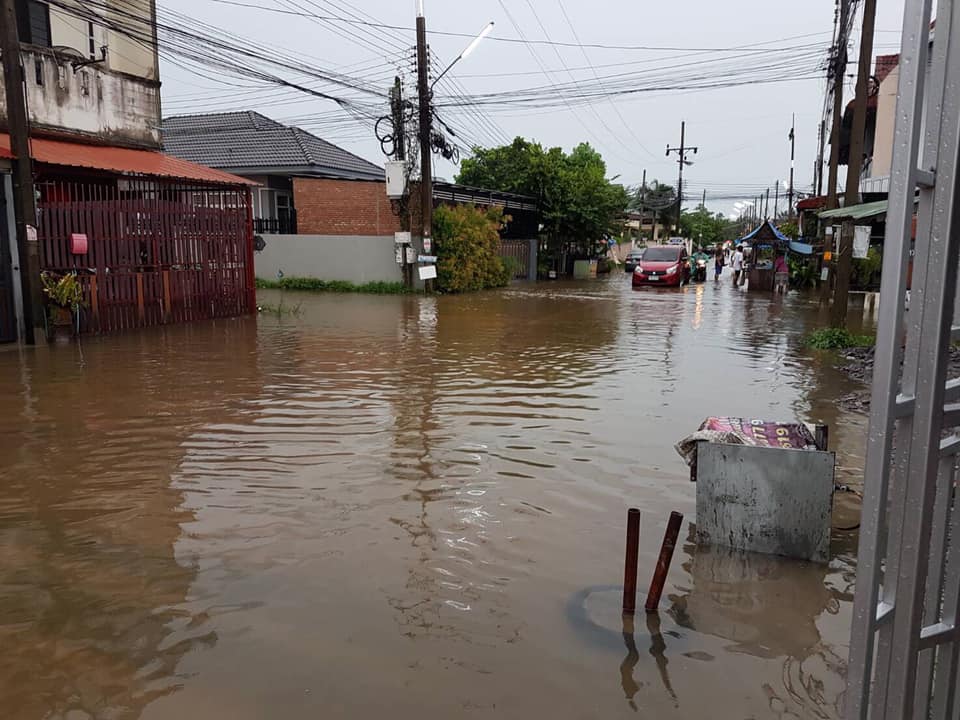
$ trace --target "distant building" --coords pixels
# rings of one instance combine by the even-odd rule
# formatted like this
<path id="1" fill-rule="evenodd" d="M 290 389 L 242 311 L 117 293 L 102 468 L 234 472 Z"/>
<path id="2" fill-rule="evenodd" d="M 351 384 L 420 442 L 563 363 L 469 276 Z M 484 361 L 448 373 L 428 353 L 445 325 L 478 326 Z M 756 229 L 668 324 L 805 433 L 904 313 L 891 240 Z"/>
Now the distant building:
<path id="1" fill-rule="evenodd" d="M 240 314 L 254 309 L 253 236 L 247 223 L 251 183 L 242 178 L 161 154 L 160 79 L 156 39 L 156 9 L 154 0 L 131 0 L 109 5 L 116 10 L 92 10 L 80 1 L 71 12 L 31 0 L 15 0 L 31 146 L 31 162 L 37 198 L 36 216 L 23 219 L 37 231 L 27 233 L 31 259 L 36 251 L 40 271 L 59 275 L 76 272 L 84 292 L 83 308 L 76 319 L 81 331 L 108 332 L 162 323 Z M 6 93 L 0 92 L 0 247 L 0 343 L 24 338 L 23 311 L 28 302 L 41 328 L 46 310 L 24 294 L 17 269 L 21 266 L 16 237 L 11 170 L 15 161 L 7 120 Z M 40 285 L 40 277 L 31 277 L 29 282 Z M 123 25 L 123 33 L 110 28 Z"/>
<path id="2" fill-rule="evenodd" d="M 166 118 L 163 122 L 163 141 L 166 152 L 187 160 L 227 171 L 258 183 L 260 187 L 254 191 L 253 206 L 255 231 L 262 234 L 305 234 L 339 236 L 392 236 L 399 227 L 399 219 L 386 195 L 384 169 L 299 128 L 283 125 L 255 111 L 185 115 Z"/>

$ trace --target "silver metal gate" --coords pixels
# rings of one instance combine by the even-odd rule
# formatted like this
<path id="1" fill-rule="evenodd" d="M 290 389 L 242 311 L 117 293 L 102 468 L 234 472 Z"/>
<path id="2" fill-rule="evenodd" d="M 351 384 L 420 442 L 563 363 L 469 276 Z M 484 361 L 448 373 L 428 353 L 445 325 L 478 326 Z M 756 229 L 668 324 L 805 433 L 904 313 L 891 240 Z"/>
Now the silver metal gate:
<path id="1" fill-rule="evenodd" d="M 14 295 L 13 270 L 11 244 L 14 240 L 8 232 L 6 194 L 5 189 L 4 176 L 0 173 L 0 343 L 13 342 L 17 340 L 17 328 Z"/>
<path id="2" fill-rule="evenodd" d="M 940 0 L 937 10 L 935 39 L 931 28 L 932 0 L 907 0 L 904 17 L 897 112 L 881 292 L 882 311 L 878 329 L 846 704 L 847 718 L 957 718 L 960 714 L 957 692 L 960 644 L 956 623 L 960 606 L 960 516 L 955 489 L 960 443 L 960 379 L 949 379 L 950 345 L 960 338 L 960 326 L 956 325 L 957 274 L 960 263 L 960 175 L 957 171 L 960 146 L 960 11 L 951 0 Z M 919 194 L 912 288 L 908 310 L 906 300 L 914 197 Z"/>

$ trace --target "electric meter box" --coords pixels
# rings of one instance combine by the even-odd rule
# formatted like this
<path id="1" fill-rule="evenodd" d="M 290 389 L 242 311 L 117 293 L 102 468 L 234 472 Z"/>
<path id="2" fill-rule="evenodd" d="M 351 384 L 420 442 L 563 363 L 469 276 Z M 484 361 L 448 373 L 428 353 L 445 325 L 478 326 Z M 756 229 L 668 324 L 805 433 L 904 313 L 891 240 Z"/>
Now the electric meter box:
<path id="1" fill-rule="evenodd" d="M 403 197 L 406 190 L 406 182 L 405 163 L 400 161 L 390 161 L 385 164 L 386 193 L 388 198 L 395 199 Z"/>

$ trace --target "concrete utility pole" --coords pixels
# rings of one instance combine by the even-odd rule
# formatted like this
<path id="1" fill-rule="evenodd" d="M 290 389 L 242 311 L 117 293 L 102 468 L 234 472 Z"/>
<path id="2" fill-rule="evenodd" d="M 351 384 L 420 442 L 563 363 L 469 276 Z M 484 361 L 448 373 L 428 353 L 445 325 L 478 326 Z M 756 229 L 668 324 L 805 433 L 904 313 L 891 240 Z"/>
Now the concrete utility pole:
<path id="1" fill-rule="evenodd" d="M 779 194 L 780 180 L 778 179 L 775 186 L 775 200 L 772 217 L 776 224 L 778 214 Z"/>
<path id="2" fill-rule="evenodd" d="M 673 152 L 678 153 L 678 159 L 679 171 L 678 176 L 677 199 L 676 231 L 679 235 L 682 210 L 683 195 L 682 190 L 683 167 L 687 163 L 685 154 L 692 151 L 695 155 L 698 151 L 698 148 L 685 146 L 685 121 L 681 122 L 681 140 L 679 148 L 672 148 L 668 145 L 666 151 L 667 158 Z"/>
<path id="3" fill-rule="evenodd" d="M 416 24 L 419 109 L 419 130 L 421 170 L 420 189 L 421 193 L 422 248 L 425 254 L 432 253 L 432 216 L 433 204 L 432 181 L 432 145 L 431 141 L 432 123 L 431 93 L 429 79 L 429 65 L 425 18 L 423 10 L 423 0 L 419 0 Z"/>
<path id="4" fill-rule="evenodd" d="M 637 238 L 638 242 L 642 241 L 642 229 L 644 220 L 645 210 L 646 180 L 646 168 L 643 171 L 640 199 L 640 219 L 638 225 L 638 236 Z"/>
<path id="5" fill-rule="evenodd" d="M 832 59 L 833 119 L 831 130 L 831 145 L 827 197 L 827 209 L 835 209 L 838 205 L 837 189 L 840 143 L 840 132 L 842 124 L 843 109 L 843 93 L 844 81 L 847 65 L 847 54 L 849 17 L 851 0 L 839 0 L 840 4 L 839 20 L 836 43 L 833 50 L 834 55 Z"/>
<path id="6" fill-rule="evenodd" d="M 870 71 L 872 66 L 874 28 L 877 0 L 865 0 L 864 5 L 857 81 L 844 200 L 845 207 L 850 207 L 859 203 L 860 176 L 862 167 Z M 854 220 L 846 220 L 842 222 L 837 262 L 837 268 L 833 303 L 831 311 L 831 325 L 836 328 L 845 326 L 847 316 L 848 296 L 852 263 Z"/>
<path id="7" fill-rule="evenodd" d="M 36 224 L 36 210 L 30 151 L 29 129 L 24 90 L 24 76 L 22 68 L 16 11 L 14 0 L 0 0 L 0 48 L 4 72 L 7 116 L 12 152 L 15 156 L 13 182 L 19 273 L 23 303 L 24 339 L 27 344 L 35 344 L 35 327 L 42 327 L 43 308 L 39 285 L 40 279 L 39 257 L 36 242 L 29 242 L 27 228 Z"/>
<path id="8" fill-rule="evenodd" d="M 764 209 L 763 216 L 764 214 L 764 221 L 768 220 L 770 216 L 769 215 L 769 187 L 768 187 L 765 194 Z"/>
<path id="9" fill-rule="evenodd" d="M 791 153 L 790 174 L 788 192 L 788 200 L 789 204 L 788 211 L 788 219 L 792 221 L 794 214 L 794 180 L 795 158 L 795 113 L 792 117 L 791 132 L 790 130 L 789 138 L 791 145 Z"/>
<path id="10" fill-rule="evenodd" d="M 821 120 L 818 129 L 818 144 L 819 148 L 818 157 L 816 163 L 815 172 L 816 184 L 815 189 L 817 198 L 822 196 L 823 186 L 823 170 L 825 138 L 825 120 Z"/>

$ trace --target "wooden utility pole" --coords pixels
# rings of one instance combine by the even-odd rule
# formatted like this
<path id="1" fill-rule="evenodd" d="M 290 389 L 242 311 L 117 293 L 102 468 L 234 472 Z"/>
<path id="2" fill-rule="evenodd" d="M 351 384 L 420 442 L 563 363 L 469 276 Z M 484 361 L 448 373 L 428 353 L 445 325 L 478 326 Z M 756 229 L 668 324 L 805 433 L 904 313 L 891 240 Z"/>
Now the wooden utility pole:
<path id="1" fill-rule="evenodd" d="M 15 157 L 13 181 L 16 236 L 24 328 L 24 341 L 28 344 L 35 344 L 35 327 L 42 327 L 42 302 L 39 285 L 40 279 L 39 259 L 37 243 L 29 240 L 28 229 L 36 224 L 36 211 L 31 159 L 28 121 L 24 89 L 24 76 L 22 68 L 16 11 L 14 0 L 0 0 L 0 52 L 2 56 L 8 126 L 12 153 Z"/>
<path id="2" fill-rule="evenodd" d="M 858 71 L 844 201 L 845 207 L 851 207 L 859 203 L 860 174 L 862 166 L 870 72 L 872 63 L 874 29 L 877 0 L 865 0 L 864 5 Z M 830 324 L 834 327 L 845 327 L 847 315 L 848 296 L 852 263 L 854 220 L 844 220 L 842 226 L 837 262 L 837 270 Z"/>
<path id="3" fill-rule="evenodd" d="M 419 131 L 421 170 L 421 179 L 420 183 L 421 197 L 422 249 L 425 254 L 432 254 L 432 219 L 433 203 L 432 180 L 432 145 L 431 141 L 432 127 L 432 107 L 429 77 L 429 65 L 425 18 L 423 11 L 423 2 L 420 0 L 418 7 L 418 14 L 416 22 L 418 87 L 419 103 Z"/>
<path id="4" fill-rule="evenodd" d="M 838 206 L 837 187 L 840 145 L 840 132 L 842 124 L 843 109 L 843 91 L 847 62 L 847 51 L 850 4 L 851 0 L 840 0 L 840 12 L 836 43 L 833 50 L 832 64 L 833 118 L 831 129 L 831 141 L 827 196 L 827 209 L 834 209 Z"/>
<path id="5" fill-rule="evenodd" d="M 407 158 L 405 115 L 405 109 L 403 99 L 403 90 L 401 78 L 397 75 L 390 93 L 394 144 L 394 156 L 396 160 L 405 163 Z M 413 288 L 414 284 L 413 275 L 413 265 L 406 262 L 406 246 L 400 244 L 399 251 L 403 257 L 401 267 L 404 285 L 409 288 Z M 400 226 L 402 231 L 410 231 L 410 197 L 408 192 L 405 188 L 404 197 L 401 201 Z"/>

